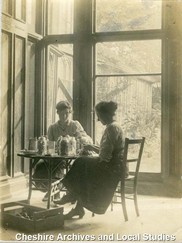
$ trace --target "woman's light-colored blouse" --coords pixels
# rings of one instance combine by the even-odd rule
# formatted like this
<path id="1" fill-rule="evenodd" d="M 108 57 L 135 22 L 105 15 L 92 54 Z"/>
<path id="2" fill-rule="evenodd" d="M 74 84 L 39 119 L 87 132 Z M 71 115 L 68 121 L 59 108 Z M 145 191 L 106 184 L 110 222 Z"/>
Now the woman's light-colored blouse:
<path id="1" fill-rule="evenodd" d="M 116 159 L 119 163 L 122 162 L 123 157 L 124 143 L 124 138 L 122 130 L 120 126 L 120 125 L 115 122 L 110 123 L 112 124 L 107 125 L 103 135 L 101 139 L 100 145 L 100 149 L 99 153 L 100 161 L 110 162 L 112 158 Z"/>
<path id="2" fill-rule="evenodd" d="M 48 139 L 51 141 L 57 141 L 60 136 L 65 136 L 67 135 L 77 137 L 86 137 L 90 140 L 91 139 L 84 130 L 81 124 L 76 120 L 69 120 L 67 124 L 63 127 L 59 121 L 51 125 L 50 126 L 48 129 Z"/>

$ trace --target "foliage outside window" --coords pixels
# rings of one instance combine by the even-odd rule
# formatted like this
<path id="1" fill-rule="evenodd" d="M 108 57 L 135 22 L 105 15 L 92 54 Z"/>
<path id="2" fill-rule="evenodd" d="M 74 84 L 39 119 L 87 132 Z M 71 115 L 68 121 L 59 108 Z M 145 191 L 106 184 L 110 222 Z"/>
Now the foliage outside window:
<path id="1" fill-rule="evenodd" d="M 161 28 L 161 1 L 132 1 L 132 5 L 130 1 L 124 1 L 114 0 L 112 3 L 104 0 L 96 0 L 96 32 L 112 32 L 109 34 L 111 42 L 97 42 L 95 50 L 95 103 L 104 100 L 115 100 L 118 104 L 117 120 L 122 126 L 126 136 L 134 138 L 144 136 L 146 137 L 146 141 L 144 154 L 147 159 L 147 166 L 142 168 L 143 171 L 160 172 L 160 156 L 161 142 L 160 138 L 161 124 L 161 52 L 161 39 L 143 40 L 134 40 L 135 36 L 136 30 L 148 30 Z M 111 34 L 116 31 L 121 31 L 120 34 L 122 38 L 122 31 L 128 31 L 128 41 L 116 41 Z M 103 129 L 99 122 L 96 122 L 96 142 L 100 141 Z M 129 34 L 133 33 L 132 38 Z"/>
<path id="2" fill-rule="evenodd" d="M 96 32 L 104 32 L 125 31 L 142 30 L 157 29 L 161 29 L 161 5 L 162 5 L 160 0 L 131 0 L 133 1 L 125 0 L 112 0 L 112 2 L 107 0 L 96 0 Z"/>

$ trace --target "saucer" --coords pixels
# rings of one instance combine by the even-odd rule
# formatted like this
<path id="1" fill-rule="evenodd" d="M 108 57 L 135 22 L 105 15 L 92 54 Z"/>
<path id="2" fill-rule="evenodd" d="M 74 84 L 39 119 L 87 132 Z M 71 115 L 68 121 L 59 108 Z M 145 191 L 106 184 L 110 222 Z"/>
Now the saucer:
<path id="1" fill-rule="evenodd" d="M 33 150 L 29 150 L 23 149 L 25 150 L 20 150 L 21 155 L 22 154 L 29 155 L 33 155 L 37 154 L 37 151 Z"/>

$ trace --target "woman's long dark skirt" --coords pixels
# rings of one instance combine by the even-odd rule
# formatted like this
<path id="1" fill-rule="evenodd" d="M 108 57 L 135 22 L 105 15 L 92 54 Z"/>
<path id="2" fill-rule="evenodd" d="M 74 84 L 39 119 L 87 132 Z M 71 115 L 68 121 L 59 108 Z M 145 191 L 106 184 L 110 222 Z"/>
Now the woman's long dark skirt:
<path id="1" fill-rule="evenodd" d="M 99 214 L 104 214 L 108 207 L 111 202 L 115 190 L 118 184 L 119 180 L 118 175 L 111 168 L 109 163 L 107 167 L 105 163 L 99 163 L 99 158 L 87 157 L 81 157 L 76 159 L 73 165 L 70 170 L 62 181 L 65 187 L 72 193 L 77 197 L 77 199 L 81 200 L 83 207 L 84 207 L 93 212 Z"/>

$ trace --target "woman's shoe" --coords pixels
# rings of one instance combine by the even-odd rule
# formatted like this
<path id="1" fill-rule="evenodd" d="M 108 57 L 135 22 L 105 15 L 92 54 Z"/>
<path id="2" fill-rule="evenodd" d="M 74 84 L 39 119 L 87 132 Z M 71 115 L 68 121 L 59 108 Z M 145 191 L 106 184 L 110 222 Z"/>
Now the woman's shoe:
<path id="1" fill-rule="evenodd" d="M 64 219 L 66 220 L 70 220 L 71 219 L 75 216 L 79 216 L 80 219 L 83 218 L 84 214 L 85 216 L 85 212 L 83 208 L 83 207 L 78 208 L 80 209 L 75 208 L 71 209 L 72 210 L 68 213 L 64 215 Z"/>

